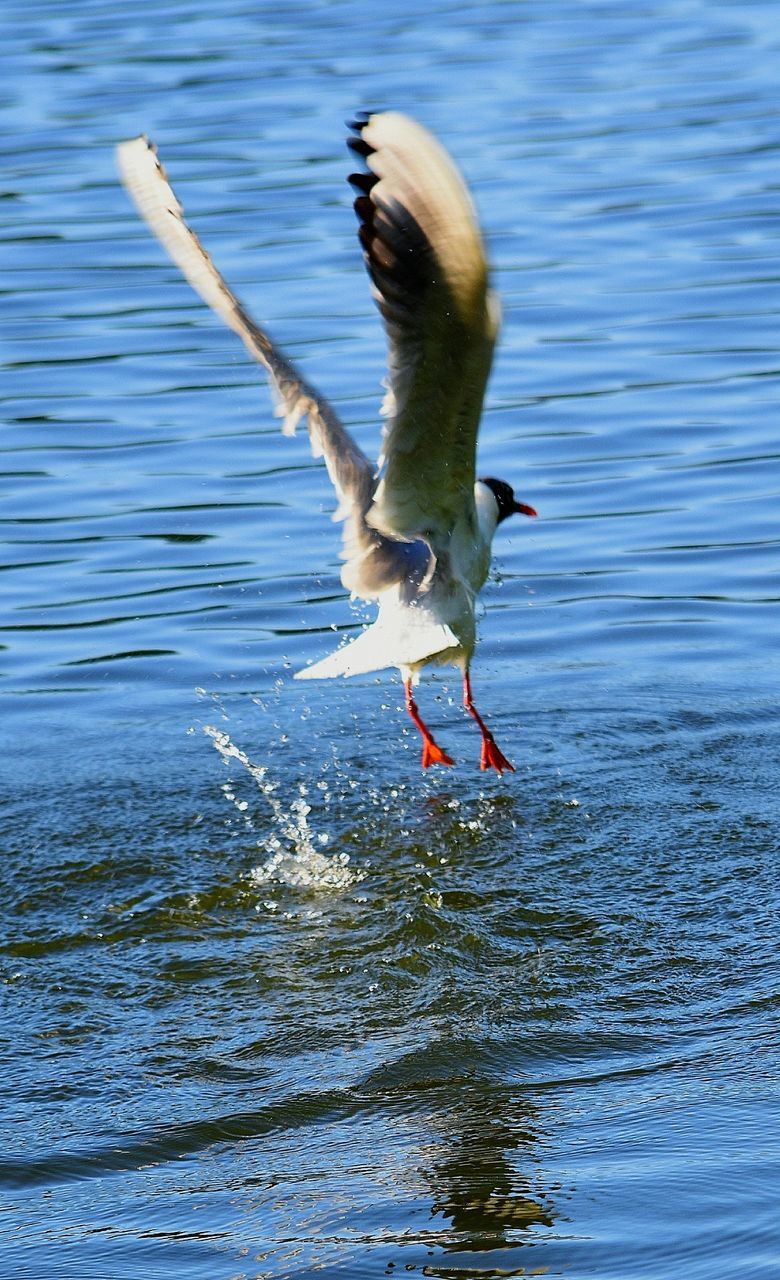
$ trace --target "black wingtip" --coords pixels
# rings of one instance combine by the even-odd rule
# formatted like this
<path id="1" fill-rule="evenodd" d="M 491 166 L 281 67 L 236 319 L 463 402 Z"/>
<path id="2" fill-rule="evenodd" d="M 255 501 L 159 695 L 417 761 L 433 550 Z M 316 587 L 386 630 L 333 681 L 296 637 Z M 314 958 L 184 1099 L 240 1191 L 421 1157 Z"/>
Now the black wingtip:
<path id="1" fill-rule="evenodd" d="M 349 174 L 347 180 L 352 187 L 364 195 L 368 195 L 379 180 L 378 176 L 370 172 L 358 172 Z"/>
<path id="2" fill-rule="evenodd" d="M 368 142 L 363 132 L 379 112 L 360 111 L 348 125 L 355 131 L 347 140 L 347 146 L 365 162 L 365 170 L 348 174 L 348 181 L 356 192 L 353 205 L 358 221 L 358 235 L 367 267 L 382 314 L 387 318 L 391 308 L 397 313 L 405 295 L 413 291 L 422 265 L 427 260 L 425 254 L 427 245 L 416 232 L 411 219 L 405 216 L 402 229 L 398 223 L 398 215 L 387 208 L 373 195 L 381 177 L 369 168 L 370 158 L 376 154 L 376 147 Z"/>
<path id="3" fill-rule="evenodd" d="M 368 195 L 361 195 L 354 200 L 353 206 L 356 216 L 361 224 L 368 222 L 373 215 L 373 208 L 371 200 Z"/>
<path id="4" fill-rule="evenodd" d="M 354 152 L 364 158 L 372 154 L 374 148 L 367 143 L 361 136 L 350 136 L 347 140 L 347 146 Z"/>
<path id="5" fill-rule="evenodd" d="M 357 132 L 362 132 L 373 116 L 385 113 L 385 108 L 374 107 L 370 109 L 360 109 L 355 112 L 353 119 L 346 122 L 348 128 Z"/>
<path id="6" fill-rule="evenodd" d="M 368 123 L 374 112 L 361 110 L 356 112 L 353 119 L 346 121 L 346 126 L 351 130 L 359 133 Z"/>

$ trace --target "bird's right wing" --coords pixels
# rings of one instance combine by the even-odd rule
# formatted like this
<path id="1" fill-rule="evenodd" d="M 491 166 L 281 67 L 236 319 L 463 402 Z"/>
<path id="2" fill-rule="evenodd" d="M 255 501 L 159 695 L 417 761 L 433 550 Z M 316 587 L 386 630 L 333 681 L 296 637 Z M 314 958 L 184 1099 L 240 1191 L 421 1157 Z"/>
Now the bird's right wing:
<path id="1" fill-rule="evenodd" d="M 475 212 L 465 183 L 446 151 L 425 128 L 399 112 L 367 114 L 355 122 L 349 145 L 365 162 L 368 172 L 349 177 L 359 192 L 355 204 L 367 267 L 388 334 L 390 375 L 382 475 L 368 521 L 388 536 L 425 539 L 437 555 L 446 551 L 454 525 L 466 519 L 476 527 L 474 500 L 477 431 L 501 313 L 497 297 L 489 287 L 487 262 Z"/>
<path id="2" fill-rule="evenodd" d="M 285 434 L 293 434 L 300 418 L 306 415 L 313 454 L 323 457 L 340 504 L 335 518 L 345 518 L 345 559 L 360 560 L 377 541 L 376 532 L 367 528 L 364 518 L 375 488 L 374 468 L 347 431 L 329 402 L 317 393 L 292 364 L 281 353 L 266 332 L 249 316 L 219 273 L 200 241 L 184 220 L 183 209 L 171 187 L 153 144 L 143 136 L 118 145 L 117 156 L 121 177 L 141 216 L 197 293 L 242 340 L 251 354 L 265 367 L 276 396 Z M 349 580 L 349 563 L 345 568 L 345 577 Z"/>

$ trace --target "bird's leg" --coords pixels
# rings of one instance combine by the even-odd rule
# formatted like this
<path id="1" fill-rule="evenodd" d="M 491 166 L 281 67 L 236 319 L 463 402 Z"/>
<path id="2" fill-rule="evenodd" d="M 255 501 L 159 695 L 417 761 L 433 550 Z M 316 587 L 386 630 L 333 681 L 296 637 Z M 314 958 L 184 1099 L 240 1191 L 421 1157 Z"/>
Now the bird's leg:
<path id="1" fill-rule="evenodd" d="M 422 735 L 423 741 L 422 757 L 421 761 L 423 770 L 428 768 L 432 764 L 437 763 L 447 765 L 454 765 L 454 760 L 438 746 L 426 725 L 421 718 L 415 701 L 412 694 L 411 679 L 406 679 L 404 683 L 406 709 L 415 725 Z"/>
<path id="2" fill-rule="evenodd" d="M 500 775 L 504 770 L 514 771 L 514 767 L 502 753 L 495 742 L 492 734 L 485 724 L 473 703 L 469 671 L 465 670 L 463 678 L 463 705 L 479 726 L 482 736 L 482 746 L 480 764 L 480 770 L 486 770 L 492 766 Z"/>

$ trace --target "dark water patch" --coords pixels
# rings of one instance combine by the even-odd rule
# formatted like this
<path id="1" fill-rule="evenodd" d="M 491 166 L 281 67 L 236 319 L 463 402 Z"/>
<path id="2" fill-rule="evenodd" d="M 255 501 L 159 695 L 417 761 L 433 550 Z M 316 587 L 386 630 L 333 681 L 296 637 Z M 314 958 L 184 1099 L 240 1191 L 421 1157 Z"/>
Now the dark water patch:
<path id="1" fill-rule="evenodd" d="M 106 1176 L 112 1173 L 141 1170 L 157 1163 L 196 1155 L 214 1145 L 261 1138 L 277 1129 L 326 1123 L 329 1116 L 344 1113 L 345 1099 L 337 1094 L 322 1092 L 289 1100 L 278 1107 L 166 1127 L 147 1135 L 117 1135 L 110 1137 L 101 1148 L 60 1153 L 48 1153 L 39 1161 L 27 1159 L 0 1161 L 0 1184 L 8 1190 L 39 1185 L 48 1186 L 59 1182 Z"/>

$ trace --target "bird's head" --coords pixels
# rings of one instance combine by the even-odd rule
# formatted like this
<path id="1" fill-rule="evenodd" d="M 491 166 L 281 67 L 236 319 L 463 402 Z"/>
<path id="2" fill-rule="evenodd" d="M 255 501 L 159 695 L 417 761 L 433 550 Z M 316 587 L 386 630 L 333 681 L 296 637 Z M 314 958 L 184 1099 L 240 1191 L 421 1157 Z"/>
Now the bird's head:
<path id="1" fill-rule="evenodd" d="M 496 524 L 500 523 L 511 515 L 516 513 L 535 518 L 538 514 L 534 508 L 524 503 L 517 501 L 512 487 L 506 482 L 492 477 L 480 477 L 480 483 L 490 490 L 495 500 L 498 514 Z"/>

